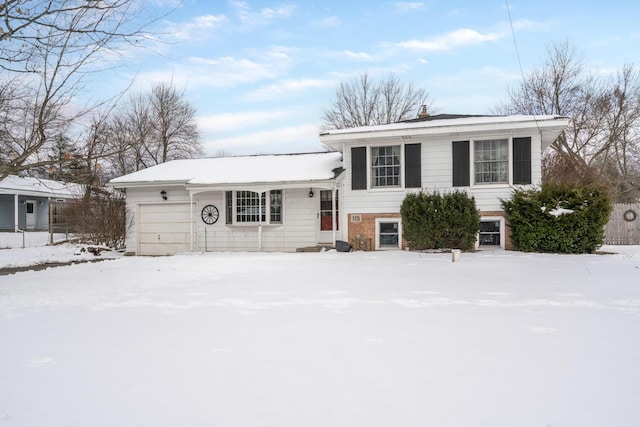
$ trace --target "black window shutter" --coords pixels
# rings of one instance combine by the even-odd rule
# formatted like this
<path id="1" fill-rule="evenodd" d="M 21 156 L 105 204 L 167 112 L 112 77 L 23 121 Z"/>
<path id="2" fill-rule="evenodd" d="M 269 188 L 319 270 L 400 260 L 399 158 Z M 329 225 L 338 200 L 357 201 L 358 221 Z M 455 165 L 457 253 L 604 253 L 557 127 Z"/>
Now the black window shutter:
<path id="1" fill-rule="evenodd" d="M 421 143 L 415 144 L 405 144 L 405 188 L 419 188 L 422 186 L 421 179 Z"/>
<path id="2" fill-rule="evenodd" d="M 352 169 L 351 174 L 352 186 L 352 190 L 359 190 L 366 189 L 367 181 L 366 151 L 366 147 L 351 147 L 351 165 Z"/>
<path id="3" fill-rule="evenodd" d="M 453 141 L 452 145 L 453 163 L 453 187 L 462 186 L 470 186 L 470 176 L 469 141 Z"/>
<path id="4" fill-rule="evenodd" d="M 531 137 L 523 137 L 521 138 L 513 138 L 513 184 L 532 184 L 531 173 Z"/>

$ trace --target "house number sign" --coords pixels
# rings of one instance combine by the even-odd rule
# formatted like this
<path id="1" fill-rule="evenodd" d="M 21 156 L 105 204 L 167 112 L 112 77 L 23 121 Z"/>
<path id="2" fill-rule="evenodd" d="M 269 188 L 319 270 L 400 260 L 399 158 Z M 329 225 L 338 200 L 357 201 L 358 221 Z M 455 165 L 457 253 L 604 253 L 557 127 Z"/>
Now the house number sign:
<path id="1" fill-rule="evenodd" d="M 357 214 L 353 214 L 352 216 L 351 214 L 351 222 L 354 223 L 359 223 L 363 220 L 362 219 L 361 215 Z"/>

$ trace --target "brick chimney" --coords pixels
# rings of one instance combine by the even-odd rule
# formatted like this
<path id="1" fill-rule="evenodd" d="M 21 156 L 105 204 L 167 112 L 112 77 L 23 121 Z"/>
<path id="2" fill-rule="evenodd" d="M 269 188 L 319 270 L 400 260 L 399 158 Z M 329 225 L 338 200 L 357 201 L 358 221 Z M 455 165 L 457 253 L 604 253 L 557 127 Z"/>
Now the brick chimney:
<path id="1" fill-rule="evenodd" d="M 422 105 L 419 112 L 417 117 L 420 118 L 424 118 L 429 117 L 429 113 L 427 111 L 427 107 L 426 105 Z"/>

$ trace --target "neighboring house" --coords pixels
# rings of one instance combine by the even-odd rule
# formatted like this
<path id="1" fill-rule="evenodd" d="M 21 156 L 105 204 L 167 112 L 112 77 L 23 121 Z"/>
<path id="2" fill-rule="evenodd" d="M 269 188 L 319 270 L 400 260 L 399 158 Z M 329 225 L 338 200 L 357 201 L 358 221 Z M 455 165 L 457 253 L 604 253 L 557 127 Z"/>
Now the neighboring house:
<path id="1" fill-rule="evenodd" d="M 556 116 L 469 116 L 436 115 L 394 124 L 328 131 L 320 136 L 320 141 L 335 151 L 320 153 L 214 158 L 173 161 L 111 180 L 110 185 L 126 191 L 128 211 L 134 220 L 127 236 L 127 252 L 143 255 L 168 254 L 190 251 L 292 251 L 311 246 L 335 244 L 336 240 L 344 240 L 364 249 L 403 249 L 400 206 L 407 193 L 421 190 L 446 192 L 458 189 L 475 198 L 482 220 L 478 245 L 508 248 L 507 232 L 500 200 L 510 197 L 513 187 L 540 184 L 542 153 L 568 125 L 568 118 Z"/>
<path id="2" fill-rule="evenodd" d="M 59 201 L 73 199 L 82 195 L 82 186 L 78 184 L 67 183 L 51 180 L 28 177 L 20 177 L 11 175 L 0 181 L 0 230 L 9 231 L 32 231 L 49 229 L 49 207 L 51 201 Z"/>

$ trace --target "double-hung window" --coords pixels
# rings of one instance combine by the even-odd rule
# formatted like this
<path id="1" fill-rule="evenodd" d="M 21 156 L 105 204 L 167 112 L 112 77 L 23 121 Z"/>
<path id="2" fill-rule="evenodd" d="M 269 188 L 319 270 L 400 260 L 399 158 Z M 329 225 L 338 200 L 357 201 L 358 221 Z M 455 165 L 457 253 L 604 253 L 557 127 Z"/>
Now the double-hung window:
<path id="1" fill-rule="evenodd" d="M 509 158 L 508 139 L 492 139 L 490 140 L 478 140 L 474 141 L 474 183 L 479 184 L 509 183 Z"/>
<path id="2" fill-rule="evenodd" d="M 239 191 L 226 191 L 226 224 L 230 225 L 235 224 L 250 224 L 254 223 L 275 224 L 281 224 L 283 216 L 282 190 L 271 190 L 268 198 L 266 192 L 261 193 L 245 190 Z"/>
<path id="3" fill-rule="evenodd" d="M 400 182 L 401 166 L 401 145 L 395 145 L 393 146 L 385 146 L 371 147 L 371 187 L 398 187 L 402 184 Z"/>
<path id="4" fill-rule="evenodd" d="M 476 185 L 504 184 L 523 185 L 532 184 L 532 146 L 531 137 L 515 137 L 510 139 L 504 138 L 452 141 L 452 183 L 454 187 Z"/>
<path id="5" fill-rule="evenodd" d="M 418 188 L 422 187 L 421 143 L 413 143 L 411 144 L 403 144 L 383 146 L 363 146 L 351 148 L 351 190 L 357 190 L 392 188 L 396 189 L 403 188 Z"/>

